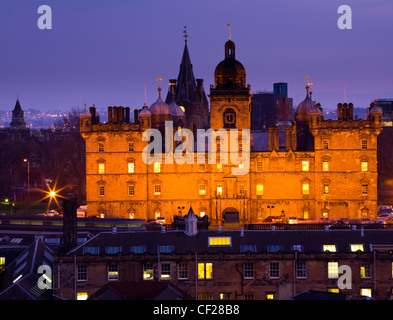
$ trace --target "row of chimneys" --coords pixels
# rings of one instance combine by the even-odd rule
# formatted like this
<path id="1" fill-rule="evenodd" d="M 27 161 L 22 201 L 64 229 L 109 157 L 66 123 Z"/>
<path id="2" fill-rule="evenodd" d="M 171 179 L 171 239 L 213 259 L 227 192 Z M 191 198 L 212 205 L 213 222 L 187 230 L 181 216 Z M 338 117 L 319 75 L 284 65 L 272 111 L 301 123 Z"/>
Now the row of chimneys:
<path id="1" fill-rule="evenodd" d="M 130 109 L 129 107 L 125 107 L 119 106 L 120 107 L 115 106 L 111 107 L 112 106 L 108 107 L 108 122 L 111 123 L 129 123 L 130 121 Z"/>
<path id="2" fill-rule="evenodd" d="M 346 104 L 348 103 L 341 104 L 340 102 L 337 106 L 338 121 L 339 120 L 353 120 L 353 105 L 352 103 Z"/>
<path id="3" fill-rule="evenodd" d="M 294 126 L 286 126 L 285 129 L 285 145 L 286 151 L 292 150 L 295 151 L 297 146 L 297 139 L 296 124 L 295 122 Z M 279 128 L 277 125 L 274 127 L 270 127 L 268 128 L 269 132 L 269 151 L 279 151 Z"/>

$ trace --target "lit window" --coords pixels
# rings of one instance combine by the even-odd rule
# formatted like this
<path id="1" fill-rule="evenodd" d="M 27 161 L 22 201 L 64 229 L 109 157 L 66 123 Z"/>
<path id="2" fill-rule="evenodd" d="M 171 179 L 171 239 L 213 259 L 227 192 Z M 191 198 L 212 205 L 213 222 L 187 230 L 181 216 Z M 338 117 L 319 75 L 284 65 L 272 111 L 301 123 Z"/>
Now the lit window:
<path id="1" fill-rule="evenodd" d="M 199 187 L 199 195 L 206 195 L 206 185 L 204 184 L 200 184 Z"/>
<path id="2" fill-rule="evenodd" d="M 257 161 L 256 167 L 256 171 L 258 172 L 262 172 L 263 170 L 263 162 L 261 161 Z"/>
<path id="3" fill-rule="evenodd" d="M 362 150 L 367 150 L 368 149 L 368 145 L 367 140 L 362 140 L 361 142 L 361 146 Z"/>
<path id="4" fill-rule="evenodd" d="M 308 210 L 304 210 L 303 213 L 303 218 L 305 219 L 309 219 L 309 214 Z"/>
<path id="5" fill-rule="evenodd" d="M 222 172 L 222 165 L 223 164 L 219 163 L 217 165 L 217 172 Z"/>
<path id="6" fill-rule="evenodd" d="M 274 300 L 274 298 L 275 298 L 273 293 L 269 293 L 266 295 L 266 299 L 269 300 Z"/>
<path id="7" fill-rule="evenodd" d="M 369 278 L 371 277 L 371 273 L 370 264 L 368 263 L 362 263 L 360 267 L 360 277 L 363 278 Z"/>
<path id="8" fill-rule="evenodd" d="M 304 195 L 308 195 L 309 193 L 309 184 L 307 183 L 303 183 L 302 186 L 302 194 Z"/>
<path id="9" fill-rule="evenodd" d="M 323 245 L 323 249 L 324 253 L 326 251 L 332 252 L 336 252 L 336 246 L 334 245 Z"/>
<path id="10" fill-rule="evenodd" d="M 337 279 L 339 274 L 338 273 L 338 262 L 328 262 L 328 278 L 331 279 Z"/>
<path id="11" fill-rule="evenodd" d="M 200 211 L 200 217 L 204 217 L 206 213 L 205 211 Z"/>
<path id="12" fill-rule="evenodd" d="M 239 163 L 238 167 L 239 169 L 243 169 L 243 163 Z"/>
<path id="13" fill-rule="evenodd" d="M 98 146 L 98 152 L 104 152 L 104 144 L 103 143 L 99 143 Z"/>
<path id="14" fill-rule="evenodd" d="M 309 171 L 309 161 L 302 161 L 302 171 Z"/>
<path id="15" fill-rule="evenodd" d="M 327 184 L 323 185 L 323 194 L 325 195 L 329 194 L 329 185 L 325 185 Z"/>
<path id="16" fill-rule="evenodd" d="M 231 237 L 209 237 L 209 246 L 231 246 Z"/>
<path id="17" fill-rule="evenodd" d="M 0 257 L 0 272 L 4 272 L 5 270 L 5 257 Z"/>
<path id="18" fill-rule="evenodd" d="M 154 272 L 153 268 L 153 264 L 144 264 L 143 269 L 143 279 L 146 280 L 152 280 L 154 277 L 153 271 Z"/>
<path id="19" fill-rule="evenodd" d="M 135 194 L 135 186 L 133 185 L 128 185 L 128 195 L 130 196 L 134 196 Z"/>
<path id="20" fill-rule="evenodd" d="M 112 281 L 120 279 L 119 278 L 119 271 L 118 264 L 110 264 L 108 267 L 108 280 Z"/>
<path id="21" fill-rule="evenodd" d="M 363 296 L 370 297 L 371 299 L 372 295 L 372 290 L 369 288 L 361 288 L 360 295 Z"/>
<path id="22" fill-rule="evenodd" d="M 212 279 L 212 272 L 213 264 L 211 263 L 198 263 L 198 279 Z"/>
<path id="23" fill-rule="evenodd" d="M 269 273 L 269 277 L 273 279 L 278 279 L 279 277 L 279 263 L 275 262 L 271 262 L 270 264 Z"/>
<path id="24" fill-rule="evenodd" d="M 329 170 L 329 163 L 328 161 L 324 161 L 322 164 L 322 168 L 323 172 L 328 172 Z"/>
<path id="25" fill-rule="evenodd" d="M 328 140 L 323 140 L 322 145 L 322 149 L 327 150 L 329 149 L 329 144 Z"/>
<path id="26" fill-rule="evenodd" d="M 154 173 L 160 173 L 161 171 L 161 163 L 157 162 L 154 162 Z"/>
<path id="27" fill-rule="evenodd" d="M 364 251 L 364 249 L 363 244 L 352 244 L 351 246 L 350 244 L 351 250 L 351 252 Z"/>
<path id="28" fill-rule="evenodd" d="M 98 173 L 101 174 L 105 174 L 105 163 L 99 163 L 98 166 Z"/>
<path id="29" fill-rule="evenodd" d="M 99 186 L 99 196 L 104 196 L 105 194 L 105 187 L 103 186 Z"/>
<path id="30" fill-rule="evenodd" d="M 220 293 L 220 300 L 230 300 L 230 293 Z"/>
<path id="31" fill-rule="evenodd" d="M 162 264 L 161 265 L 161 271 L 160 278 L 165 280 L 166 279 L 170 279 L 170 264 L 168 263 L 164 263 Z"/>
<path id="32" fill-rule="evenodd" d="M 85 292 L 78 292 L 77 295 L 77 300 L 87 300 L 88 298 L 88 294 Z"/>
<path id="33" fill-rule="evenodd" d="M 254 278 L 254 264 L 252 263 L 244 263 L 243 266 L 243 274 L 245 279 L 250 279 Z"/>
<path id="34" fill-rule="evenodd" d="M 262 184 L 258 184 L 256 187 L 256 194 L 260 196 L 263 195 L 263 186 Z"/>
<path id="35" fill-rule="evenodd" d="M 178 268 L 178 279 L 181 280 L 185 280 L 189 278 L 188 273 L 188 264 L 186 263 L 179 263 Z"/>
<path id="36" fill-rule="evenodd" d="M 367 172 L 368 170 L 368 162 L 366 161 L 362 161 L 361 164 L 361 171 L 363 172 Z"/>
<path id="37" fill-rule="evenodd" d="M 306 263 L 304 262 L 296 262 L 296 278 L 301 279 L 307 278 Z"/>
<path id="38" fill-rule="evenodd" d="M 156 184 L 155 186 L 154 184 L 154 195 L 160 195 L 161 193 L 161 186 L 160 184 Z"/>
<path id="39" fill-rule="evenodd" d="M 368 186 L 367 184 L 363 184 L 361 190 L 362 195 L 367 195 L 368 193 Z"/>
<path id="40" fill-rule="evenodd" d="M 330 288 L 329 287 L 328 292 L 333 293 L 339 293 L 339 289 L 337 288 Z"/>
<path id="41" fill-rule="evenodd" d="M 129 174 L 134 173 L 135 173 L 135 163 L 131 162 L 129 162 L 128 165 L 128 172 Z"/>
<path id="42" fill-rule="evenodd" d="M 221 196 L 223 191 L 222 186 L 217 186 L 217 196 Z"/>

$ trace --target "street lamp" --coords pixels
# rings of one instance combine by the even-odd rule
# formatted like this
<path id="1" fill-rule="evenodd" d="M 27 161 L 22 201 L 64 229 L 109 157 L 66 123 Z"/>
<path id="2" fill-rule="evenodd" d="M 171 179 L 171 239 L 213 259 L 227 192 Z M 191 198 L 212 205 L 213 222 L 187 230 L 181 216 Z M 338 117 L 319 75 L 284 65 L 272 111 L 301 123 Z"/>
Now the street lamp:
<path id="1" fill-rule="evenodd" d="M 270 217 L 271 215 L 271 209 L 275 207 L 273 206 L 268 206 L 266 207 L 270 209 Z"/>
<path id="2" fill-rule="evenodd" d="M 30 200 L 30 185 L 29 170 L 29 161 L 26 157 L 23 161 L 27 163 L 27 167 L 28 175 L 27 179 L 28 181 L 28 200 Z"/>

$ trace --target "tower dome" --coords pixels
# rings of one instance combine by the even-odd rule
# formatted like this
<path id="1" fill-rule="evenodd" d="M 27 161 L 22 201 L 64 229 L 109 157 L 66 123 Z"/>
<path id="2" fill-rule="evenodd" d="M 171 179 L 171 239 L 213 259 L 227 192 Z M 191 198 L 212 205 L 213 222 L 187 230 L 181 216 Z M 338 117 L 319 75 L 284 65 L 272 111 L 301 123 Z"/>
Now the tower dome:
<path id="1" fill-rule="evenodd" d="M 218 89 L 227 89 L 246 88 L 246 72 L 244 66 L 240 62 L 235 59 L 235 44 L 232 40 L 228 40 L 225 44 L 225 59 L 218 64 L 215 70 L 215 87 Z"/>
<path id="2" fill-rule="evenodd" d="M 306 97 L 298 106 L 296 112 L 296 120 L 299 121 L 307 121 L 308 119 L 308 113 L 319 112 L 320 112 L 319 108 L 317 108 L 311 98 L 311 93 L 308 92 L 310 88 L 307 84 L 306 88 L 307 92 Z"/>
<path id="3" fill-rule="evenodd" d="M 159 95 L 158 99 L 150 106 L 150 113 L 153 115 L 172 115 L 170 106 L 162 100 L 161 95 L 161 89 L 159 86 L 158 91 L 159 91 Z"/>

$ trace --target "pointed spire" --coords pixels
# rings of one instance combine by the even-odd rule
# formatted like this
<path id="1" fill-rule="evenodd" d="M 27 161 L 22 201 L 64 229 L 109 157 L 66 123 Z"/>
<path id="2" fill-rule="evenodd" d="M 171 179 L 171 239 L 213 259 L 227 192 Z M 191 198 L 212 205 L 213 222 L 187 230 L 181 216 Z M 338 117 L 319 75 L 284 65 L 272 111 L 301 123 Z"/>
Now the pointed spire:
<path id="1" fill-rule="evenodd" d="M 158 81 L 159 85 L 158 90 L 159 94 L 159 98 L 161 98 L 161 90 L 162 92 L 161 85 L 161 81 L 164 79 L 160 78 L 157 78 L 154 80 Z"/>
<path id="2" fill-rule="evenodd" d="M 182 59 L 178 76 L 176 84 L 176 95 L 175 97 L 176 101 L 192 101 L 193 98 L 196 92 L 196 82 L 193 71 L 193 67 L 191 61 L 187 45 L 187 39 L 189 36 L 186 30 L 182 32 L 186 33 L 185 34 L 185 44 Z"/>

